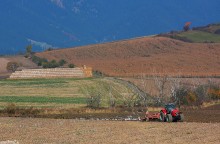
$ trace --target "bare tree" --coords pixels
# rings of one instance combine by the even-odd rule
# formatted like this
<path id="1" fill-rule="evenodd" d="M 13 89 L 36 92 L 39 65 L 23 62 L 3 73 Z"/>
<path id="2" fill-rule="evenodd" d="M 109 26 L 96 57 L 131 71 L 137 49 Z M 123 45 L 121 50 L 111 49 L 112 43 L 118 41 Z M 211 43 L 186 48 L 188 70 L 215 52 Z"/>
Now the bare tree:
<path id="1" fill-rule="evenodd" d="M 112 86 L 110 84 L 109 89 L 109 103 L 110 107 L 115 107 L 115 98 L 113 97 L 112 90 Z"/>
<path id="2" fill-rule="evenodd" d="M 147 88 L 147 81 L 146 83 L 147 76 L 144 74 L 142 74 L 141 77 L 141 84 L 144 91 L 144 95 L 142 96 L 141 96 L 143 100 L 143 106 L 146 107 L 147 105 L 147 92 L 146 94 Z"/>
<path id="3" fill-rule="evenodd" d="M 98 90 L 95 90 L 93 86 L 86 85 L 82 85 L 81 88 L 81 89 L 85 94 L 87 97 L 87 106 L 93 108 L 99 108 L 101 105 L 101 94 L 102 96 L 100 89 L 99 91 L 99 87 Z"/>
<path id="4" fill-rule="evenodd" d="M 99 108 L 101 104 L 101 94 L 96 94 L 98 95 L 90 95 L 90 98 L 87 99 L 87 106 L 90 107 L 95 108 Z"/>
<path id="5" fill-rule="evenodd" d="M 197 105 L 202 105 L 205 100 L 205 99 L 207 95 L 207 86 L 205 85 L 200 85 L 196 88 L 195 92 L 197 96 Z"/>
<path id="6" fill-rule="evenodd" d="M 111 89 L 112 87 L 112 93 L 114 91 L 115 94 L 116 92 L 119 96 L 120 94 L 120 96 L 122 99 L 124 106 L 129 107 L 133 107 L 135 104 L 136 98 L 137 96 L 131 91 L 133 90 L 129 90 L 130 92 L 129 93 L 125 95 L 120 93 L 116 88 L 112 86 Z"/>
<path id="7" fill-rule="evenodd" d="M 191 88 L 195 89 L 200 85 L 200 81 L 198 77 L 194 77 L 192 78 L 191 79 L 191 83 L 193 87 Z"/>
<path id="8" fill-rule="evenodd" d="M 169 78 L 170 88 L 170 92 L 171 96 L 170 99 L 175 103 L 179 105 L 180 108 L 180 98 L 181 100 L 180 96 L 182 96 L 178 93 L 180 93 L 181 86 L 182 87 L 181 83 L 181 79 L 178 75 L 177 77 L 171 77 Z"/>
<path id="9" fill-rule="evenodd" d="M 165 89 L 165 84 L 166 84 L 168 80 L 168 76 L 166 75 L 162 75 L 164 76 L 155 76 L 154 78 L 155 86 L 156 86 L 159 93 L 158 99 L 158 103 L 163 103 L 164 97 L 165 93 L 164 95 Z"/>

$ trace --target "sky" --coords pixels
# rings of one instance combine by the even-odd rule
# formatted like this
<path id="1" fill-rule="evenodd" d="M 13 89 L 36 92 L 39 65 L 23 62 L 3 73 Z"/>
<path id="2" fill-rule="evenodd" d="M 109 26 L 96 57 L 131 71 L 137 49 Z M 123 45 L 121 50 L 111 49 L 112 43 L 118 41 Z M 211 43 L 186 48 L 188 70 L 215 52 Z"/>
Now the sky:
<path id="1" fill-rule="evenodd" d="M 174 30 L 182 30 L 184 23 L 189 21 L 192 22 L 192 27 L 203 26 L 212 23 L 220 23 L 220 0 L 187 0 L 183 1 L 177 0 L 5 0 L 0 2 L 0 33 L 0 54 L 15 54 L 24 52 L 27 45 L 33 45 L 33 51 L 42 51 L 50 47 L 57 48 L 62 48 L 79 46 L 113 41 L 151 35 L 168 32 Z"/>

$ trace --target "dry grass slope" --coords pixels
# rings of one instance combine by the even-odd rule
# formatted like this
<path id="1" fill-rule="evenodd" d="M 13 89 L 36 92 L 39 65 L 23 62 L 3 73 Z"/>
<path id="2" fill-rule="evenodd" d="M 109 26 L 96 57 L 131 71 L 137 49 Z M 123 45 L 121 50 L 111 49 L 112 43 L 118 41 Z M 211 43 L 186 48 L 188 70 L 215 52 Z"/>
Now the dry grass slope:
<path id="1" fill-rule="evenodd" d="M 63 49 L 39 53 L 36 54 L 37 56 L 46 58 L 50 60 L 57 60 L 64 59 L 70 63 L 73 63 L 79 66 L 84 65 L 84 64 L 93 67 L 93 69 L 101 71 L 108 75 L 117 76 L 131 76 L 143 73 L 150 75 L 157 73 L 162 73 L 172 75 L 176 74 L 181 75 L 207 76 L 214 75 L 220 75 L 220 44 L 210 43 L 188 43 L 168 38 L 162 37 L 144 37 L 135 39 L 109 43 L 93 45 L 86 46 L 73 48 Z"/>
<path id="2" fill-rule="evenodd" d="M 6 68 L 8 62 L 17 62 L 19 64 L 20 68 L 24 68 L 22 67 L 29 68 L 37 68 L 36 64 L 34 63 L 29 59 L 25 58 L 22 56 L 9 56 L 7 57 L 0 57 L 0 77 L 9 76 L 11 73 L 12 72 L 8 72 Z"/>

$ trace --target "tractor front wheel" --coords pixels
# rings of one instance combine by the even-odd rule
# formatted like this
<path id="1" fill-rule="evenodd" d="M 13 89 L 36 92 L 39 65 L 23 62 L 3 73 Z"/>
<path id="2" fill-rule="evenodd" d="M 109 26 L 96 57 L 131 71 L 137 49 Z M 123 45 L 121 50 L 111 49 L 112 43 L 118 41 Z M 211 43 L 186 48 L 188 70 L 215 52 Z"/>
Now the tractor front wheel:
<path id="1" fill-rule="evenodd" d="M 166 119 L 167 122 L 172 122 L 173 120 L 173 118 L 171 114 L 167 114 Z"/>

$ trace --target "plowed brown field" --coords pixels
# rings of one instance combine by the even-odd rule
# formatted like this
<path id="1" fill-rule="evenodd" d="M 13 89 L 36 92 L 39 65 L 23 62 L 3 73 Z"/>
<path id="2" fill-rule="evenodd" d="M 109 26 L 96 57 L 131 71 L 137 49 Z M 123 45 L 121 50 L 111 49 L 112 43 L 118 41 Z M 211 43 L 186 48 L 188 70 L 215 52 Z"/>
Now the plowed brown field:
<path id="1" fill-rule="evenodd" d="M 9 140 L 14 141 L 15 140 L 21 144 L 31 144 L 54 143 L 52 144 L 68 143 L 72 144 L 73 143 L 91 144 L 104 143 L 106 144 L 111 143 L 121 143 L 125 144 L 134 143 L 147 143 L 152 144 L 163 143 L 176 144 L 183 143 L 196 144 L 205 143 L 218 144 L 220 141 L 220 105 L 217 105 L 195 110 L 184 110 L 184 114 L 187 122 L 179 122 L 173 123 L 161 122 L 119 121 L 88 120 L 65 119 L 29 118 L 18 118 L 0 117 L 0 142 Z"/>
<path id="2" fill-rule="evenodd" d="M 102 44 L 92 45 L 87 46 L 49 51 L 35 54 L 38 56 L 44 57 L 50 60 L 59 60 L 64 59 L 70 63 L 73 63 L 79 66 L 83 65 L 87 65 L 106 74 L 114 76 L 130 76 L 137 75 L 143 73 L 150 75 L 158 74 L 181 75 L 205 76 L 216 75 L 220 75 L 220 43 L 188 43 L 168 38 L 162 37 L 143 37 L 140 38 L 115 42 Z"/>
<path id="3" fill-rule="evenodd" d="M 148 122 L 135 122 L 101 121 L 87 121 L 73 120 L 51 119 L 43 119 L 21 118 L 0 118 L 0 141 L 12 140 L 16 140 L 20 143 L 31 144 L 38 144 L 49 143 L 58 144 L 62 143 L 69 144 L 77 143 L 86 144 L 99 144 L 106 143 L 104 144 L 113 143 L 134 144 L 147 143 L 151 144 L 165 143 L 169 144 L 174 143 L 174 144 L 185 143 L 193 144 L 208 143 L 218 144 L 220 141 L 220 123 L 170 123 Z"/>

